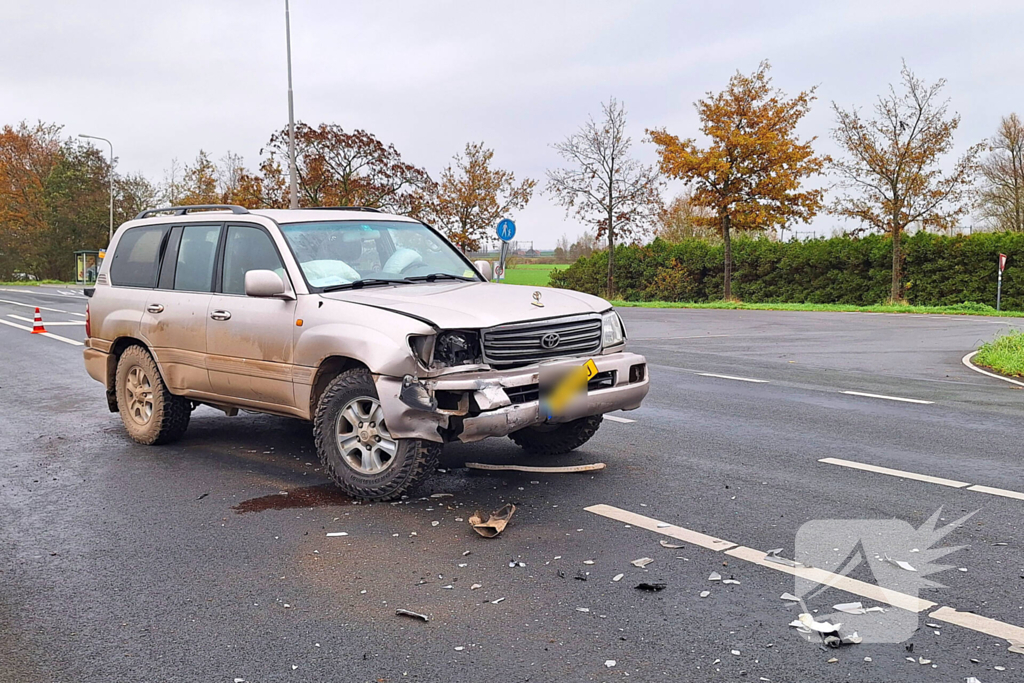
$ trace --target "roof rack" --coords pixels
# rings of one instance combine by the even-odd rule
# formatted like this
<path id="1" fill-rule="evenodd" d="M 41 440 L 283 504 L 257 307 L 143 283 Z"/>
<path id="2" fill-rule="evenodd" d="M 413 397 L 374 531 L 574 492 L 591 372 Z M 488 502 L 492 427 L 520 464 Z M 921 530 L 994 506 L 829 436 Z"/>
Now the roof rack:
<path id="1" fill-rule="evenodd" d="M 195 205 L 175 206 L 143 210 L 134 218 L 137 220 L 153 216 L 159 214 L 170 213 L 176 216 L 181 216 L 197 210 L 229 210 L 234 214 L 248 214 L 249 212 L 246 208 L 237 205 L 219 204 L 209 204 L 207 205 Z"/>
<path id="2" fill-rule="evenodd" d="M 383 212 L 379 209 L 371 207 L 355 206 L 318 206 L 314 207 L 301 207 L 306 210 L 340 210 L 359 211 L 368 212 L 381 213 Z"/>

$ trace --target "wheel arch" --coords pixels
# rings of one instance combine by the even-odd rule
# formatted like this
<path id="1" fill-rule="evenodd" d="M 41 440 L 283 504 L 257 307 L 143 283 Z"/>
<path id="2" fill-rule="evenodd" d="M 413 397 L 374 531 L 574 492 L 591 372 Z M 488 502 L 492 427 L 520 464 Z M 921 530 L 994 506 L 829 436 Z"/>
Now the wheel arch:
<path id="1" fill-rule="evenodd" d="M 116 391 L 116 379 L 117 367 L 121 356 L 128 347 L 135 345 L 140 346 L 152 355 L 151 351 L 144 341 L 135 337 L 125 336 L 116 339 L 111 345 L 107 355 L 105 388 L 109 412 L 119 412 Z"/>
<path id="2" fill-rule="evenodd" d="M 323 359 L 318 366 L 313 378 L 310 395 L 309 412 L 311 419 L 316 413 L 316 408 L 322 395 L 332 380 L 344 371 L 356 368 L 369 369 L 365 363 L 357 359 L 341 355 L 332 355 Z"/>

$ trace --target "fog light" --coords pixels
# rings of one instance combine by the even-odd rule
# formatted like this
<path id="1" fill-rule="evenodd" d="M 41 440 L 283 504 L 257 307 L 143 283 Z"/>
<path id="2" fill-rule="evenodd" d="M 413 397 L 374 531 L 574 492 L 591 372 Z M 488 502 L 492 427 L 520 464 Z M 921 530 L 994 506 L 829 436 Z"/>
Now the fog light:
<path id="1" fill-rule="evenodd" d="M 629 383 L 633 383 L 642 382 L 646 376 L 646 364 L 637 364 L 631 366 L 629 370 Z"/>

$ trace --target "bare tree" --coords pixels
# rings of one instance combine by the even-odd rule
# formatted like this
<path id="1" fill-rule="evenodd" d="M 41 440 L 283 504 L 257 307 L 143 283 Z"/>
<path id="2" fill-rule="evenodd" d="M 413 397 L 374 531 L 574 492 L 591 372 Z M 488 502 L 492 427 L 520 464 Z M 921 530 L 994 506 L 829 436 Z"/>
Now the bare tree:
<path id="1" fill-rule="evenodd" d="M 179 205 L 181 197 L 185 194 L 183 182 L 184 171 L 182 165 L 177 158 L 172 158 L 168 168 L 164 170 L 164 177 L 159 187 L 159 201 L 164 205 L 168 205 L 172 206 Z"/>
<path id="2" fill-rule="evenodd" d="M 982 163 L 980 168 L 983 182 L 979 198 L 980 213 L 997 230 L 1024 232 L 1024 124 L 1016 113 L 1002 118 L 997 134 L 991 140 L 992 153 Z"/>
<path id="3" fill-rule="evenodd" d="M 714 223 L 715 213 L 709 207 L 695 203 L 692 191 L 689 188 L 674 198 L 658 212 L 655 235 L 668 242 L 677 242 L 687 239 L 715 240 L 719 234 L 719 229 Z"/>
<path id="4" fill-rule="evenodd" d="M 585 222 L 595 226 L 598 238 L 606 238 L 608 249 L 607 292 L 609 297 L 614 296 L 614 251 L 617 240 L 635 240 L 643 236 L 660 206 L 661 178 L 653 167 L 642 164 L 628 155 L 632 140 L 626 135 L 626 109 L 612 97 L 607 104 L 602 104 L 603 120 L 597 123 L 592 117 L 578 131 L 554 147 L 568 164 L 568 168 L 549 170 L 547 189 L 566 210 Z"/>
<path id="5" fill-rule="evenodd" d="M 247 173 L 242 155 L 227 151 L 216 166 L 215 174 L 217 186 L 217 193 L 221 195 L 226 203 L 236 203 L 243 180 Z"/>
<path id="6" fill-rule="evenodd" d="M 901 237 L 909 225 L 918 224 L 923 228 L 944 229 L 966 213 L 979 154 L 986 147 L 983 143 L 972 146 L 954 163 L 947 174 L 941 170 L 941 160 L 953 147 L 953 135 L 960 122 L 959 114 L 947 115 L 948 102 L 937 99 L 945 81 L 941 79 L 930 85 L 919 79 L 904 64 L 901 72 L 903 93 L 890 86 L 888 95 L 879 97 L 873 119 L 864 120 L 856 109 L 845 110 L 833 103 L 838 125 L 831 134 L 847 155 L 833 162 L 832 167 L 840 177 L 844 193 L 832 206 L 833 213 L 861 221 L 867 229 L 880 230 L 892 236 L 893 260 L 890 298 L 894 301 L 903 301 Z"/>

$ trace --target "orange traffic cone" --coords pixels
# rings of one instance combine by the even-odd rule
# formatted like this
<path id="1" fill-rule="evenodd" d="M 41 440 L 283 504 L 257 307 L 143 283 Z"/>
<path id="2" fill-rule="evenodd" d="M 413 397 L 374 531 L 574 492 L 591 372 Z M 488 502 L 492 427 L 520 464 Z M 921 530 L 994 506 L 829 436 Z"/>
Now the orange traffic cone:
<path id="1" fill-rule="evenodd" d="M 34 322 L 34 326 L 32 332 L 34 334 L 47 333 L 43 325 L 43 322 L 41 316 L 40 310 L 37 306 L 35 310 Z"/>

